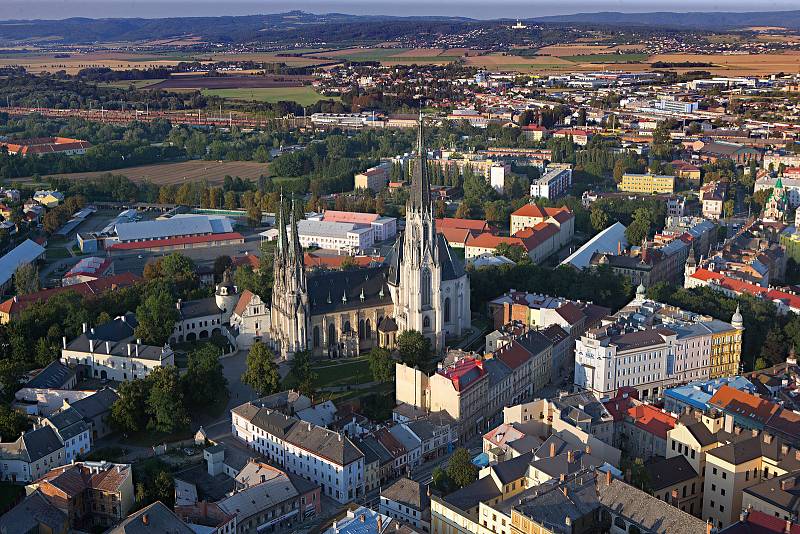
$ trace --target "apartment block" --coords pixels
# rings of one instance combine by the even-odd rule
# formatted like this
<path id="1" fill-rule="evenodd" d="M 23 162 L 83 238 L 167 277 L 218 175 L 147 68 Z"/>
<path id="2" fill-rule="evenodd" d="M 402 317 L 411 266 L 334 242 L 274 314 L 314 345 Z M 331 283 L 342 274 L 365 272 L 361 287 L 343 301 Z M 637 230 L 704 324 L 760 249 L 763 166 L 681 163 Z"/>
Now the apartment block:
<path id="1" fill-rule="evenodd" d="M 618 190 L 631 193 L 650 194 L 669 194 L 674 193 L 675 185 L 675 176 L 669 175 L 639 174 L 628 173 L 624 173 L 621 181 L 618 185 Z"/>

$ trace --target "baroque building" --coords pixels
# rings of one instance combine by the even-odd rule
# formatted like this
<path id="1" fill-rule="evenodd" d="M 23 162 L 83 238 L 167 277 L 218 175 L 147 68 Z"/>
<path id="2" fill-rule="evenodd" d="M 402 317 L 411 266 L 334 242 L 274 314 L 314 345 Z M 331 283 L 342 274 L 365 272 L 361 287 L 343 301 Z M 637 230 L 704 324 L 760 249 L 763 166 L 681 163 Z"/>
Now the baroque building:
<path id="1" fill-rule="evenodd" d="M 471 325 L 470 290 L 469 279 L 459 258 L 454 256 L 446 240 L 435 231 L 435 219 L 423 137 L 423 125 L 420 117 L 416 162 L 412 176 L 411 191 L 406 206 L 406 231 L 399 236 L 385 262 L 381 266 L 341 271 L 306 272 L 293 208 L 288 220 L 283 208 L 278 212 L 276 223 L 279 232 L 274 260 L 274 285 L 270 313 L 270 342 L 285 360 L 298 351 L 309 350 L 315 356 L 333 357 L 354 355 L 376 346 L 393 347 L 397 334 L 407 330 L 418 330 L 431 340 L 432 348 L 443 350 L 447 336 L 460 336 Z"/>

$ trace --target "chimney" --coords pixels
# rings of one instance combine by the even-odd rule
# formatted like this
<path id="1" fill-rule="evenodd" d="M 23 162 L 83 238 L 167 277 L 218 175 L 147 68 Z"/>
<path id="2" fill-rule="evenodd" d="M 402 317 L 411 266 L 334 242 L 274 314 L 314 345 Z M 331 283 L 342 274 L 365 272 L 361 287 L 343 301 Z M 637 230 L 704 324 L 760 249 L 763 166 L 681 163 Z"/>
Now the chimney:
<path id="1" fill-rule="evenodd" d="M 677 489 L 673 489 L 671 493 L 671 504 L 676 507 L 678 507 L 679 499 L 679 494 Z"/>
<path id="2" fill-rule="evenodd" d="M 606 485 L 609 486 L 611 485 L 612 481 L 612 474 L 610 470 L 610 469 L 606 471 Z"/>
<path id="3" fill-rule="evenodd" d="M 707 522 L 706 527 L 706 534 L 712 534 L 712 532 L 713 528 L 711 523 L 709 522 Z"/>
<path id="4" fill-rule="evenodd" d="M 794 485 L 792 478 L 791 477 L 789 478 L 782 479 L 780 485 L 781 490 L 787 490 L 793 487 Z"/>
<path id="5" fill-rule="evenodd" d="M 139 345 L 137 341 L 137 344 L 135 346 L 135 354 L 137 358 L 139 355 Z"/>
<path id="6" fill-rule="evenodd" d="M 90 328 L 90 333 L 93 335 L 95 333 L 95 329 L 93 328 L 94 327 Z"/>
<path id="7" fill-rule="evenodd" d="M 787 455 L 789 451 L 789 447 L 788 444 L 784 443 L 782 444 L 781 445 L 781 454 L 785 456 L 786 455 Z"/>
<path id="8" fill-rule="evenodd" d="M 568 489 L 566 485 L 563 485 L 561 488 L 562 494 L 563 492 L 564 497 L 568 497 Z"/>
<path id="9" fill-rule="evenodd" d="M 176 307 L 179 311 L 181 309 L 182 301 L 182 299 L 178 299 L 176 303 Z"/>
<path id="10" fill-rule="evenodd" d="M 752 429 L 751 432 L 752 437 L 757 437 L 759 433 L 760 432 L 756 429 Z"/>
<path id="11" fill-rule="evenodd" d="M 725 432 L 729 433 L 733 433 L 734 423 L 733 417 L 729 414 L 725 414 L 724 419 L 724 428 Z"/>
<path id="12" fill-rule="evenodd" d="M 377 530 L 378 534 L 380 534 L 382 531 L 383 530 L 382 526 L 382 517 L 379 513 L 376 520 L 377 526 Z"/>
<path id="13" fill-rule="evenodd" d="M 585 447 L 585 453 L 587 454 L 591 454 L 591 446 L 587 444 Z"/>
<path id="14" fill-rule="evenodd" d="M 765 432 L 763 436 L 763 440 L 765 444 L 771 444 L 772 440 L 772 435 L 769 433 Z"/>
<path id="15" fill-rule="evenodd" d="M 555 443 L 551 443 L 550 446 L 550 457 L 554 457 L 555 455 L 556 448 Z"/>
<path id="16" fill-rule="evenodd" d="M 147 513 L 146 513 L 142 515 L 142 522 L 145 526 L 149 525 L 149 517 Z"/>
<path id="17" fill-rule="evenodd" d="M 111 351 L 110 341 L 106 341 L 106 351 L 108 355 L 109 353 L 110 355 Z"/>
<path id="18" fill-rule="evenodd" d="M 129 358 L 131 355 L 131 344 L 129 343 L 127 343 L 127 354 Z"/>
<path id="19" fill-rule="evenodd" d="M 561 473 L 559 477 L 559 479 L 562 483 L 563 482 L 566 480 L 566 475 L 565 473 Z"/>
<path id="20" fill-rule="evenodd" d="M 790 520 L 786 520 L 785 522 L 784 531 L 782 531 L 786 534 L 791 534 L 792 528 L 792 521 Z"/>
<path id="21" fill-rule="evenodd" d="M 89 339 L 89 347 L 90 353 L 93 353 L 94 351 L 94 341 L 93 339 Z"/>

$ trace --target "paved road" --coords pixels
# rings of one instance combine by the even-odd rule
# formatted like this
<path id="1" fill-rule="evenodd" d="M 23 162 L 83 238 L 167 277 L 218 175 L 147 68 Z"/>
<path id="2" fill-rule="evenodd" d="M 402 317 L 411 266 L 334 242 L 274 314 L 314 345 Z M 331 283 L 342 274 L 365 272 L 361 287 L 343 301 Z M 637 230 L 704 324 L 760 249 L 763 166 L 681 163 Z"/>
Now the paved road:
<path id="1" fill-rule="evenodd" d="M 450 455 L 445 455 L 425 463 L 413 469 L 410 478 L 422 484 L 430 484 L 432 480 L 432 473 L 435 468 L 440 466 L 445 468 L 449 459 Z M 472 458 L 482 452 L 482 436 L 476 436 L 465 443 L 463 446 L 467 448 Z"/>

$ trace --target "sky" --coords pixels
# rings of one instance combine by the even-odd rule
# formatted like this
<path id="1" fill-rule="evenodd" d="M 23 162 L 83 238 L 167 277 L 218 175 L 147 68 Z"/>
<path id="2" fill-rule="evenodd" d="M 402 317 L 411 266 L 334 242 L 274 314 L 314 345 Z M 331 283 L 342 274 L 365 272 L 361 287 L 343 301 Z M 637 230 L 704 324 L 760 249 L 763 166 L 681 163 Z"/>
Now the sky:
<path id="1" fill-rule="evenodd" d="M 17 19 L 60 19 L 72 17 L 106 18 L 127 17 L 160 18 L 158 17 L 237 15 L 276 13 L 297 9 L 314 13 L 380 14 L 405 16 L 414 15 L 455 15 L 482 19 L 503 18 L 522 18 L 582 12 L 614 11 L 631 12 L 664 11 L 768 11 L 799 9 L 797 0 L 539 0 L 434 0 L 425 2 L 420 0 L 269 0 L 260 1 L 214 0 L 0 0 L 0 20 Z"/>

